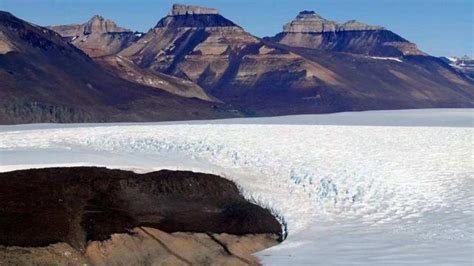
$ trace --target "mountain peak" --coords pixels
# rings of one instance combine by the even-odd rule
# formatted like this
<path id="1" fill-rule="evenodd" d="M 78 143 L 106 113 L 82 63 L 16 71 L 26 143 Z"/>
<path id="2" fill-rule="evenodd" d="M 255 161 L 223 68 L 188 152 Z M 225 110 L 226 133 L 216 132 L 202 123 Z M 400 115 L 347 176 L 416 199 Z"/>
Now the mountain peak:
<path id="1" fill-rule="evenodd" d="M 168 15 L 159 21 L 155 27 L 156 28 L 162 28 L 166 27 L 175 28 L 201 28 L 224 27 L 238 27 L 233 22 L 227 19 L 220 15 L 216 9 L 212 8 L 203 7 L 186 5 L 174 4 L 171 10 Z"/>
<path id="2" fill-rule="evenodd" d="M 97 15 L 97 14 L 93 16 L 90 20 L 104 20 L 104 17 L 100 16 L 102 15 Z"/>
<path id="3" fill-rule="evenodd" d="M 303 10 L 305 11 L 302 11 L 297 15 L 296 19 L 303 20 L 326 20 L 314 11 Z"/>
<path id="4" fill-rule="evenodd" d="M 293 21 L 284 25 L 283 28 L 284 32 L 293 33 L 312 33 L 327 32 L 336 31 L 338 25 L 336 22 L 327 20 L 322 17 L 313 11 L 309 11 L 305 10 L 300 12 Z"/>
<path id="5" fill-rule="evenodd" d="M 117 26 L 116 23 L 103 17 L 99 15 L 94 15 L 89 21 L 84 24 L 84 34 L 99 33 L 123 32 L 129 32 L 130 30 Z"/>
<path id="6" fill-rule="evenodd" d="M 141 36 L 127 29 L 117 26 L 114 22 L 99 15 L 95 15 L 86 22 L 81 24 L 58 25 L 48 27 L 60 35 L 61 35 L 65 41 L 73 44 L 85 52 L 91 57 L 100 57 L 115 54 L 129 46 Z"/>
<path id="7" fill-rule="evenodd" d="M 173 4 L 171 11 L 168 14 L 168 16 L 190 15 L 201 15 L 218 14 L 218 12 L 216 9 L 212 8 L 203 7 L 187 5 L 177 4 Z"/>

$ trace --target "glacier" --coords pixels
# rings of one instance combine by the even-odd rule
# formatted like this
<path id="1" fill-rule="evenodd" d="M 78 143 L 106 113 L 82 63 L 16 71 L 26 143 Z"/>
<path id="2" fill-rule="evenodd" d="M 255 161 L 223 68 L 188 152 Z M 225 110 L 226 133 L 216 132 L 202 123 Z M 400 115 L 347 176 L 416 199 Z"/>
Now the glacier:
<path id="1" fill-rule="evenodd" d="M 280 244 L 257 254 L 265 265 L 313 264 L 332 265 L 428 264 L 432 265 L 461 264 L 470 265 L 474 264 L 474 178 L 473 145 L 474 109 L 427 109 L 411 110 L 357 112 L 322 115 L 310 115 L 264 118 L 247 118 L 206 121 L 194 121 L 155 123 L 83 124 L 51 124 L 0 126 L 0 171 L 57 166 L 103 166 L 145 172 L 163 169 L 189 170 L 218 174 L 234 181 L 240 186 L 245 196 L 274 210 L 284 218 L 288 225 L 288 238 Z"/>

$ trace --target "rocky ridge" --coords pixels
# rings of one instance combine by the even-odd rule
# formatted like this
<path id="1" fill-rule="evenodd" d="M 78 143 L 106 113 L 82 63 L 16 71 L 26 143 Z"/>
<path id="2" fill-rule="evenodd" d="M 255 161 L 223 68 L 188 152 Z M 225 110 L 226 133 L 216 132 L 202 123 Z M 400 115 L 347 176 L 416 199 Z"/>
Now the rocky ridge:
<path id="1" fill-rule="evenodd" d="M 154 265 L 168 264 L 177 265 L 261 265 L 259 259 L 252 254 L 278 244 L 275 234 L 258 234 L 240 235 L 180 232 L 168 233 L 155 228 L 143 227 L 138 227 L 130 230 L 130 234 L 113 234 L 109 240 L 103 241 L 90 241 L 84 251 L 77 250 L 66 243 L 51 244 L 45 247 L 15 247 L 0 246 L 0 263 L 8 265 L 47 265 L 54 261 L 55 265 Z"/>

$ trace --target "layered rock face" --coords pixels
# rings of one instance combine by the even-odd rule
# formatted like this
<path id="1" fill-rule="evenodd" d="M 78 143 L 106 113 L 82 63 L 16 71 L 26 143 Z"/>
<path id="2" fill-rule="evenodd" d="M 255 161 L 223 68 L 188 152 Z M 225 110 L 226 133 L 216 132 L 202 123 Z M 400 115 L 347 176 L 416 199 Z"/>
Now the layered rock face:
<path id="1" fill-rule="evenodd" d="M 129 82 L 114 76 L 103 69 L 80 50 L 65 42 L 59 35 L 52 31 L 23 21 L 6 12 L 0 12 L 0 41 L 3 53 L 0 53 L 0 123 L 65 122 L 139 121 L 190 119 L 206 116 L 213 117 L 222 117 L 220 111 L 216 111 L 213 104 L 199 100 L 180 97 L 158 90 Z"/>
<path id="2" fill-rule="evenodd" d="M 134 42 L 139 39 L 142 33 L 133 32 L 118 26 L 112 21 L 97 15 L 92 17 L 89 21 L 83 24 L 62 25 L 48 27 L 57 32 L 64 37 L 66 41 L 70 42 L 85 52 L 92 57 L 99 57 L 116 54 L 117 53 L 129 46 Z"/>
<path id="3" fill-rule="evenodd" d="M 130 234 L 113 234 L 109 240 L 103 241 L 93 241 L 89 242 L 83 253 L 65 243 L 52 244 L 46 247 L 14 247 L 0 246 L 0 263 L 7 265 L 50 265 L 52 261 L 57 265 L 261 265 L 260 261 L 252 254 L 278 244 L 274 234 L 257 234 L 241 235 L 196 233 L 185 232 L 167 233 L 156 228 L 138 227 L 130 230 Z"/>
<path id="4" fill-rule="evenodd" d="M 269 39 L 272 41 L 291 46 L 351 53 L 362 54 L 377 56 L 393 56 L 416 55 L 423 55 L 424 53 L 417 49 L 415 44 L 411 43 L 390 31 L 382 27 L 369 25 L 353 20 L 340 24 L 336 22 L 325 19 L 313 11 L 301 11 L 293 21 L 283 26 L 283 32 Z"/>

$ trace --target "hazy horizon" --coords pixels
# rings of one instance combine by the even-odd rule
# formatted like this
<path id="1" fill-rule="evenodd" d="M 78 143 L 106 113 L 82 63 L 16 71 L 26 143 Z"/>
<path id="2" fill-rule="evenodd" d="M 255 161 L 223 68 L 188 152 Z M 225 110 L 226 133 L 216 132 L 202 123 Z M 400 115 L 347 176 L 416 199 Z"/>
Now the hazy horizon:
<path id="1" fill-rule="evenodd" d="M 101 15 L 116 22 L 120 26 L 134 30 L 146 32 L 168 13 L 173 3 L 196 5 L 216 8 L 224 16 L 239 25 L 252 34 L 259 37 L 272 36 L 281 31 L 284 24 L 290 21 L 302 10 L 312 10 L 327 19 L 342 22 L 353 19 L 369 24 L 382 26 L 417 44 L 420 49 L 432 55 L 439 56 L 459 56 L 468 55 L 473 57 L 473 4 L 467 0 L 444 1 L 440 0 L 402 0 L 398 1 L 386 0 L 374 2 L 367 0 L 351 1 L 347 0 L 337 1 L 322 0 L 318 1 L 301 0 L 297 2 L 286 0 L 279 1 L 221 0 L 214 1 L 206 0 L 171 1 L 127 0 L 123 1 L 111 0 L 96 1 L 88 0 L 77 1 L 61 0 L 0 0 L 0 10 L 5 10 L 25 20 L 42 26 L 78 23 L 83 23 L 96 14 Z"/>

